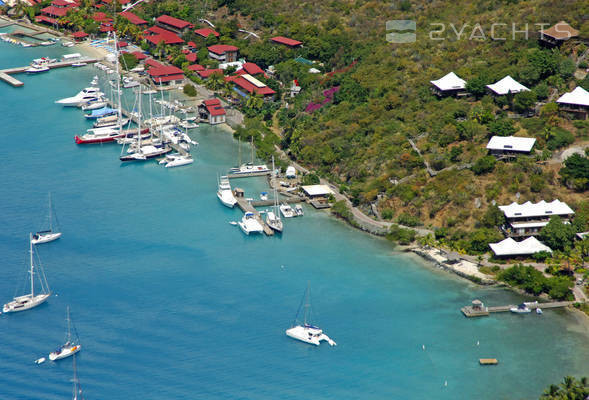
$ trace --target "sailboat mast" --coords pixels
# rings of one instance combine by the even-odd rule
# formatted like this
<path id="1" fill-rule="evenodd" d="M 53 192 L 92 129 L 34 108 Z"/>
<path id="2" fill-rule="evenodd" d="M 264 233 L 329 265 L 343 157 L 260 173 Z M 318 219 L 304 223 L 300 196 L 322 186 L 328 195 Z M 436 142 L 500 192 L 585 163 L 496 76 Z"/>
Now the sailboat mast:
<path id="1" fill-rule="evenodd" d="M 142 98 L 141 85 L 139 85 L 139 89 L 138 96 L 139 96 L 138 103 L 138 141 L 139 151 L 141 148 L 141 125 L 142 105 Z"/>
<path id="2" fill-rule="evenodd" d="M 69 343 L 71 340 L 71 332 L 70 313 L 69 306 L 67 306 L 66 311 L 67 329 L 67 342 Z"/>
<path id="3" fill-rule="evenodd" d="M 253 134 L 251 137 L 250 143 L 251 141 L 251 165 L 253 165 L 254 161 L 254 151 L 253 138 Z"/>
<path id="4" fill-rule="evenodd" d="M 305 306 L 304 315 L 304 325 L 307 325 L 307 322 L 310 304 L 310 283 L 308 283 L 307 289 L 305 297 L 305 303 L 304 308 Z"/>
<path id="5" fill-rule="evenodd" d="M 52 206 L 51 197 L 51 193 L 49 193 L 49 218 L 50 227 L 49 229 L 51 233 L 52 231 Z"/>
<path id="6" fill-rule="evenodd" d="M 34 298 L 34 270 L 33 255 L 33 251 L 32 234 L 30 233 L 29 241 L 30 243 L 30 264 L 31 270 L 30 268 L 31 282 L 31 297 Z"/>

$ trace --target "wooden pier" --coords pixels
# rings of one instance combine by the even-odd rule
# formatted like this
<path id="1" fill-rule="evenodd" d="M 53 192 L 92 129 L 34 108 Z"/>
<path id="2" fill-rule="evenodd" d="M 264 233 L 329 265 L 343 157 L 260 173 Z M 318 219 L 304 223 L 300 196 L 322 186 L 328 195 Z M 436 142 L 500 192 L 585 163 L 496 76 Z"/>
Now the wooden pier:
<path id="1" fill-rule="evenodd" d="M 482 306 L 482 303 L 476 305 L 473 301 L 473 305 L 466 306 L 461 308 L 462 313 L 467 317 L 471 318 L 472 317 L 488 316 L 490 313 L 509 312 L 511 308 L 518 307 L 515 305 L 508 305 L 502 306 L 486 307 Z M 558 302 L 536 303 L 527 302 L 526 305 L 530 310 L 534 310 L 538 308 L 545 309 L 561 308 L 569 306 L 575 303 L 572 301 L 562 301 Z"/>
<path id="2" fill-rule="evenodd" d="M 25 66 L 23 67 L 19 67 L 0 70 L 0 79 L 12 85 L 12 86 L 19 87 L 24 85 L 24 83 L 11 76 L 12 74 L 23 73 L 31 66 Z M 47 64 L 48 68 L 53 69 L 58 68 L 67 67 L 79 62 L 83 62 L 89 64 L 94 63 L 98 61 L 98 59 L 92 58 L 79 58 L 75 60 L 60 61 L 51 64 Z"/>
<path id="3" fill-rule="evenodd" d="M 270 170 L 266 172 L 256 172 L 244 174 L 227 174 L 228 179 L 233 179 L 242 178 L 253 177 L 266 176 L 271 174 Z"/>
<path id="4" fill-rule="evenodd" d="M 247 201 L 245 197 L 236 196 L 237 204 L 241 210 L 245 213 L 245 212 L 249 212 L 253 213 L 257 221 L 262 225 L 264 232 L 267 236 L 274 236 L 274 231 L 266 223 L 263 219 L 260 214 L 249 201 Z"/>

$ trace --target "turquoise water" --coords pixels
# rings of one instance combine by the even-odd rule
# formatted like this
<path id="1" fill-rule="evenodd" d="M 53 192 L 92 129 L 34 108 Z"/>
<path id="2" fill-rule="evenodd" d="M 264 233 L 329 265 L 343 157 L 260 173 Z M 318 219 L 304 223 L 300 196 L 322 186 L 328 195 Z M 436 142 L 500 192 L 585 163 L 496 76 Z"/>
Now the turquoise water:
<path id="1" fill-rule="evenodd" d="M 54 295 L 44 306 L 22 313 L 0 316 L 0 399 L 62 399 L 71 396 L 72 360 L 34 365 L 33 360 L 46 355 L 64 339 L 65 309 L 68 304 L 84 347 L 78 358 L 79 377 L 87 398 L 196 399 L 535 399 L 547 385 L 568 374 L 589 375 L 589 335 L 570 313 L 547 310 L 543 316 L 502 314 L 471 321 L 461 316 L 459 308 L 477 297 L 493 305 L 517 302 L 523 299 L 505 290 L 478 287 L 392 251 L 388 243 L 359 233 L 327 215 L 305 207 L 305 217 L 287 220 L 283 237 L 247 237 L 227 222 L 240 219 L 240 211 L 223 208 L 215 197 L 216 175 L 236 163 L 237 143 L 223 129 L 204 126 L 191 135 L 200 143 L 193 166 L 168 170 L 153 163 L 123 165 L 117 160 L 121 149 L 115 145 L 76 147 L 72 137 L 88 127 L 78 110 L 61 108 L 52 101 L 77 93 L 99 71 L 92 66 L 74 70 L 63 69 L 36 76 L 19 75 L 26 86 L 17 89 L 0 82 L 0 135 L 2 188 L 0 198 L 1 302 L 8 301 L 22 282 L 26 268 L 27 232 L 41 228 L 47 208 L 47 193 L 51 191 L 63 234 L 60 240 L 37 248 Z M 287 338 L 283 332 L 291 324 L 308 281 L 311 287 L 315 320 L 339 345 L 316 348 Z M 57 46 L 25 49 L 1 42 L 0 68 L 27 64 L 33 58 L 74 52 Z M 237 181 L 252 198 L 265 188 L 263 179 Z M 485 368 L 477 366 L 480 357 L 497 357 L 501 365 Z"/>

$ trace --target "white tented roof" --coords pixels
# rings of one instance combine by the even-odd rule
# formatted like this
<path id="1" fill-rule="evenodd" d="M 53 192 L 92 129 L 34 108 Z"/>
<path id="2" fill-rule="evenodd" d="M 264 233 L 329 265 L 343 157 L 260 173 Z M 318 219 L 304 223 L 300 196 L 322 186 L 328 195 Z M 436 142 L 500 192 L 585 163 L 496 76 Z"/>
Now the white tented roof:
<path id="1" fill-rule="evenodd" d="M 573 104 L 576 105 L 589 106 L 589 92 L 581 87 L 576 87 L 572 92 L 566 93 L 559 98 L 556 102 L 559 103 Z"/>
<path id="2" fill-rule="evenodd" d="M 509 151 L 530 152 L 535 143 L 536 139 L 534 138 L 519 137 L 509 136 L 493 136 L 487 144 L 486 148 L 490 150 L 504 150 Z"/>
<path id="3" fill-rule="evenodd" d="M 511 76 L 507 75 L 506 77 L 497 82 L 486 86 L 498 95 L 504 95 L 510 92 L 513 93 L 518 93 L 522 91 L 529 91 L 529 89 L 513 79 Z"/>
<path id="4" fill-rule="evenodd" d="M 266 85 L 257 79 L 252 76 L 248 74 L 243 74 L 242 77 L 255 86 L 259 88 L 265 87 Z"/>
<path id="5" fill-rule="evenodd" d="M 555 200 L 549 203 L 543 200 L 537 203 L 532 203 L 529 201 L 520 205 L 519 203 L 514 202 L 508 205 L 498 207 L 505 213 L 505 218 L 543 217 L 548 217 L 552 215 L 565 215 L 574 214 L 574 211 L 565 203 L 558 200 Z"/>
<path id="6" fill-rule="evenodd" d="M 308 195 L 311 196 L 326 196 L 330 194 L 333 194 L 333 191 L 326 185 L 309 185 L 305 186 L 302 186 L 303 191 Z"/>
<path id="7" fill-rule="evenodd" d="M 286 170 L 285 175 L 287 177 L 295 177 L 296 175 L 296 168 L 295 170 L 294 166 L 288 166 Z"/>
<path id="8" fill-rule="evenodd" d="M 539 241 L 534 237 L 530 237 L 520 242 L 516 242 L 513 238 L 509 238 L 497 243 L 491 243 L 489 245 L 496 256 L 519 255 L 525 255 L 532 254 L 543 251 L 552 252 L 550 248 Z"/>
<path id="9" fill-rule="evenodd" d="M 453 71 L 443 77 L 437 80 L 430 81 L 432 84 L 442 91 L 451 90 L 465 89 L 466 81 L 458 77 Z"/>

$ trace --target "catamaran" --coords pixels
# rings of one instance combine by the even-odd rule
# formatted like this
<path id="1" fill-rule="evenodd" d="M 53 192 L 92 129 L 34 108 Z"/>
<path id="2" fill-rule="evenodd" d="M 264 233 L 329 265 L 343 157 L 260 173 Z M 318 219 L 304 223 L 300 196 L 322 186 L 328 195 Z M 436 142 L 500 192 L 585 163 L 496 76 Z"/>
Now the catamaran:
<path id="1" fill-rule="evenodd" d="M 217 196 L 222 203 L 224 205 L 230 208 L 233 208 L 237 202 L 237 201 L 232 191 L 231 187 L 230 182 L 227 176 L 221 176 L 219 180 L 218 185 Z"/>
<path id="2" fill-rule="evenodd" d="M 33 246 L 32 235 L 31 233 L 29 239 L 30 249 L 29 248 L 30 255 L 30 271 L 31 293 L 16 297 L 11 301 L 3 305 L 3 313 L 25 311 L 38 306 L 46 301 L 50 297 L 51 293 L 45 276 L 42 268 L 40 267 L 39 279 L 41 287 L 41 293 L 35 294 L 34 277 L 35 273 Z"/>
<path id="3" fill-rule="evenodd" d="M 310 296 L 310 289 L 308 285 L 305 291 L 303 298 L 296 315 L 292 327 L 286 330 L 286 335 L 294 339 L 318 346 L 321 341 L 326 341 L 332 346 L 337 344 L 330 338 L 318 327 L 311 325 L 310 320 L 311 315 Z M 301 324 L 298 320 L 299 313 L 304 306 L 303 315 L 303 320 Z"/>
<path id="4" fill-rule="evenodd" d="M 64 344 L 54 351 L 49 354 L 49 360 L 54 361 L 68 357 L 73 355 L 81 350 L 81 346 L 79 343 L 79 338 L 77 337 L 77 333 L 74 326 L 74 332 L 76 332 L 75 339 L 72 338 L 71 329 L 71 323 L 69 305 L 66 310 L 66 320 L 67 324 L 66 339 Z"/>
<path id="5" fill-rule="evenodd" d="M 261 174 L 270 172 L 269 168 L 264 164 L 254 165 L 254 153 L 253 136 L 251 142 L 251 162 L 243 164 L 241 164 L 241 153 L 239 153 L 240 157 L 239 161 L 241 165 L 231 168 L 229 172 L 232 174 L 239 175 Z M 238 148 L 241 149 L 241 147 Z"/>
<path id="6" fill-rule="evenodd" d="M 255 217 L 254 212 L 246 212 L 241 220 L 238 224 L 244 233 L 248 235 L 251 233 L 263 233 L 263 227 L 260 223 Z"/>
<path id="7" fill-rule="evenodd" d="M 40 244 L 50 242 L 56 240 L 60 238 L 62 234 L 61 232 L 53 232 L 53 221 L 54 217 L 52 207 L 51 194 L 49 194 L 49 217 L 48 215 L 49 223 L 49 228 L 48 230 L 36 232 L 32 237 L 32 244 Z"/>

